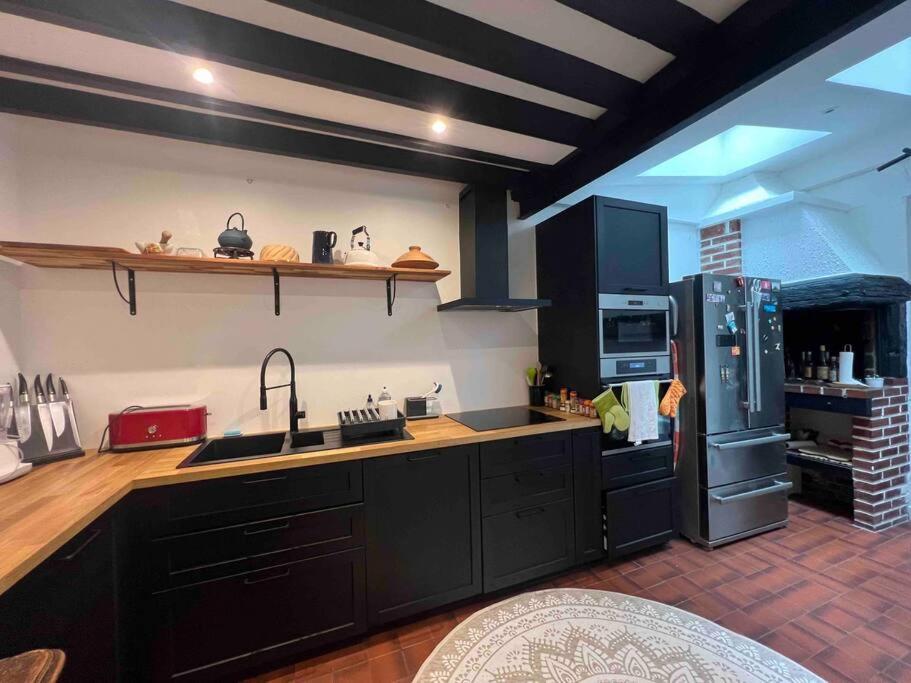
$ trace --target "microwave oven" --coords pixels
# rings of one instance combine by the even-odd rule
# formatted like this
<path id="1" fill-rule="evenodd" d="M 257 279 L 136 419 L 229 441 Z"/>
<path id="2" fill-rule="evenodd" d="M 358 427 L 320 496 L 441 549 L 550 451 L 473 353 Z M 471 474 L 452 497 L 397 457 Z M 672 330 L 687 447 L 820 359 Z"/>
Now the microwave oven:
<path id="1" fill-rule="evenodd" d="M 602 379 L 618 379 L 640 377 L 668 377 L 671 371 L 670 344 L 672 332 L 672 311 L 675 307 L 670 296 L 641 295 L 599 294 L 599 321 L 600 373 Z"/>

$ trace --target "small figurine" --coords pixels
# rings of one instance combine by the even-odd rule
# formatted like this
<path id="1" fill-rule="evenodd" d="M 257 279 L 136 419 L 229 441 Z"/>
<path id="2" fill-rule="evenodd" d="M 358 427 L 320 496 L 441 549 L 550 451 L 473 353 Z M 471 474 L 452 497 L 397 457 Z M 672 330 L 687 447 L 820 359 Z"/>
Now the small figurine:
<path id="1" fill-rule="evenodd" d="M 173 245 L 168 244 L 173 235 L 169 230 L 162 230 L 160 242 L 136 242 L 135 244 L 141 254 L 163 254 L 168 255 L 173 252 Z"/>

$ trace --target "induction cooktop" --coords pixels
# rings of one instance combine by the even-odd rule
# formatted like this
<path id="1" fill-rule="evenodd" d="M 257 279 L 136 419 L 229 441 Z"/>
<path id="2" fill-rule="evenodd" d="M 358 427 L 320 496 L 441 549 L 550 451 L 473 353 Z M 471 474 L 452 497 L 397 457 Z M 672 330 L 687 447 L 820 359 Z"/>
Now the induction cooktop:
<path id="1" fill-rule="evenodd" d="M 557 421 L 562 421 L 562 418 L 556 417 L 532 410 L 525 406 L 510 407 L 448 414 L 450 418 L 465 425 L 475 431 L 486 431 L 505 428 L 538 424 Z"/>

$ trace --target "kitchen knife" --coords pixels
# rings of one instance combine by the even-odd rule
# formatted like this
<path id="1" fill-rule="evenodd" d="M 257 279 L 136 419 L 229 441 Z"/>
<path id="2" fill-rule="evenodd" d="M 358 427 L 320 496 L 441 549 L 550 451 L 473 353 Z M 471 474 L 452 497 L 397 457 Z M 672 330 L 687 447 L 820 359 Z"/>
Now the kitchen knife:
<path id="1" fill-rule="evenodd" d="M 81 448 L 81 440 L 79 436 L 78 428 L 76 418 L 74 405 L 69 393 L 67 384 L 61 376 L 60 381 L 60 388 L 63 396 L 66 402 L 66 406 L 76 445 Z"/>
<path id="2" fill-rule="evenodd" d="M 28 441 L 31 435 L 31 418 L 29 392 L 27 382 L 24 376 L 18 372 L 19 396 L 15 408 L 15 414 L 17 434 L 21 443 Z"/>
<path id="3" fill-rule="evenodd" d="M 53 427 L 50 409 L 47 403 L 46 395 L 42 387 L 40 375 L 36 375 L 34 381 L 35 394 L 38 414 L 49 452 L 52 448 L 53 440 Z"/>
<path id="4" fill-rule="evenodd" d="M 58 400 L 57 393 L 53 381 L 53 376 L 49 373 L 46 378 L 45 386 L 49 403 L 50 412 L 53 424 L 55 436 L 60 437 L 64 431 L 66 420 L 64 406 L 62 402 Z"/>
<path id="5" fill-rule="evenodd" d="M 29 404 L 29 391 L 27 381 L 22 373 L 18 373 L 19 402 L 20 404 L 22 403 Z"/>

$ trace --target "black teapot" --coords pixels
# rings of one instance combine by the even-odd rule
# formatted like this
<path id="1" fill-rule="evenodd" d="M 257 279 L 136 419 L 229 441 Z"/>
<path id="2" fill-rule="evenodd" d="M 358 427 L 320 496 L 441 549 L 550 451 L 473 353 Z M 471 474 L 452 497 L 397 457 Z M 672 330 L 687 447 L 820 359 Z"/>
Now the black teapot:
<path id="1" fill-rule="evenodd" d="M 218 238 L 218 242 L 221 247 L 246 250 L 250 250 L 253 243 L 251 238 L 248 234 L 244 227 L 244 216 L 239 212 L 235 212 L 228 217 L 225 230 L 221 232 Z M 231 227 L 230 222 L 236 216 L 240 216 L 240 227 Z"/>

